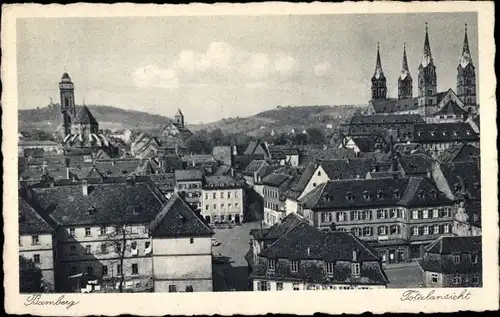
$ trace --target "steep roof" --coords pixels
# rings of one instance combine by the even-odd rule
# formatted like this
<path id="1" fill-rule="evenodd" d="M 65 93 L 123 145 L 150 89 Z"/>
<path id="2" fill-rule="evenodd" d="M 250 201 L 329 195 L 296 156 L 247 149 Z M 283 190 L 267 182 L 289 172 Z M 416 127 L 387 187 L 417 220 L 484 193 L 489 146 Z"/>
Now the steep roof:
<path id="1" fill-rule="evenodd" d="M 475 141 L 479 141 L 479 136 L 472 128 L 469 124 L 465 123 L 429 123 L 425 124 L 414 124 L 413 142 L 452 142 Z"/>
<path id="2" fill-rule="evenodd" d="M 98 124 L 96 120 L 86 105 L 83 105 L 80 109 L 75 118 L 73 122 L 74 123 L 80 123 L 87 124 L 85 123 L 96 125 Z"/>
<path id="3" fill-rule="evenodd" d="M 211 176 L 206 176 L 205 179 L 205 183 L 204 188 L 210 189 L 211 188 L 216 188 L 220 189 L 225 188 L 242 188 L 243 185 L 232 177 L 227 175 L 215 175 Z"/>
<path id="4" fill-rule="evenodd" d="M 138 223 L 151 221 L 162 208 L 166 202 L 164 197 L 154 184 L 149 182 L 126 182 L 122 183 L 88 184 L 88 195 L 83 194 L 83 185 L 58 186 L 46 188 L 33 188 L 33 202 L 52 218 L 61 225 L 68 226 L 105 224 L 115 224 L 121 222 Z"/>
<path id="5" fill-rule="evenodd" d="M 443 107 L 433 114 L 433 116 L 448 115 L 452 115 L 461 116 L 467 113 L 466 112 L 466 111 L 458 105 L 455 101 L 450 99 Z"/>
<path id="6" fill-rule="evenodd" d="M 200 218 L 187 204 L 184 200 L 175 193 L 174 193 L 168 202 L 150 226 L 151 234 L 153 238 L 174 237 L 185 237 L 208 236 L 212 236 L 214 233 L 210 227 L 206 224 Z"/>
<path id="7" fill-rule="evenodd" d="M 363 158 L 354 158 L 356 159 L 336 160 L 325 160 L 320 162 L 321 167 L 324 169 L 330 179 L 330 180 L 341 179 L 349 179 L 364 178 L 368 172 L 372 171 L 376 164 L 375 160 L 370 158 L 365 159 Z"/>
<path id="8" fill-rule="evenodd" d="M 252 174 L 256 172 L 261 168 L 269 165 L 265 160 L 252 160 L 246 167 L 243 172 L 243 173 L 248 175 Z"/>
<path id="9" fill-rule="evenodd" d="M 307 164 L 305 168 L 301 171 L 301 174 L 296 176 L 293 182 L 288 190 L 284 193 L 286 197 L 297 199 L 302 193 L 305 189 L 308 183 L 314 174 L 317 168 L 317 163 L 312 162 Z"/>
<path id="10" fill-rule="evenodd" d="M 301 223 L 307 223 L 307 220 L 294 213 L 290 213 L 290 214 L 284 217 L 281 221 L 276 223 L 269 228 L 261 229 L 252 229 L 250 232 L 254 239 L 261 240 L 273 240 L 278 239 Z"/>
<path id="11" fill-rule="evenodd" d="M 457 236 L 441 236 L 432 243 L 425 248 L 425 251 L 429 253 L 442 254 L 450 254 L 472 252 L 481 252 L 482 239 L 481 236 L 469 236 L 465 237 Z"/>
<path id="12" fill-rule="evenodd" d="M 260 253 L 258 256 L 269 259 L 287 259 L 291 261 L 301 260 L 298 272 L 290 272 L 290 265 L 283 265 L 278 262 L 273 273 L 268 273 L 266 261 L 260 261 L 253 266 L 252 276 L 289 279 L 323 283 L 332 282 L 337 283 L 385 285 L 389 282 L 381 267 L 378 257 L 365 244 L 348 232 L 323 232 L 305 223 L 300 223 Z M 362 265 L 359 278 L 353 278 L 349 262 L 353 261 L 354 252 Z M 327 274 L 324 270 L 324 262 L 334 263 L 333 274 Z"/>
<path id="13" fill-rule="evenodd" d="M 350 180 L 338 180 L 330 181 L 321 184 L 307 194 L 299 201 L 305 208 L 314 210 L 343 208 L 389 206 L 421 206 L 451 204 L 452 202 L 434 186 L 430 180 L 422 177 L 412 177 L 408 178 L 381 178 Z"/>
<path id="14" fill-rule="evenodd" d="M 425 154 L 412 154 L 408 155 L 400 155 L 398 161 L 406 175 L 412 175 L 425 174 L 431 170 L 431 167 L 434 161 L 434 159 Z"/>
<path id="15" fill-rule="evenodd" d="M 439 153 L 438 160 L 442 163 L 446 163 L 468 161 L 474 161 L 479 160 L 480 156 L 480 149 L 469 144 L 465 143 L 461 143 L 457 144 L 453 144 L 447 149 Z"/>
<path id="16" fill-rule="evenodd" d="M 410 98 L 400 99 L 394 98 L 378 99 L 370 101 L 373 107 L 374 111 L 378 114 L 403 112 L 404 111 L 409 111 L 418 109 L 418 97 L 414 97 Z M 405 78 L 409 78 L 409 71 Z"/>
<path id="17" fill-rule="evenodd" d="M 19 235 L 28 235 L 37 234 L 52 233 L 54 230 L 26 201 L 23 197 L 19 197 L 18 203 L 19 221 Z"/>
<path id="18" fill-rule="evenodd" d="M 175 170 L 175 177 L 176 181 L 194 181 L 203 180 L 203 174 L 200 170 L 196 169 L 191 169 L 189 170 Z"/>
<path id="19" fill-rule="evenodd" d="M 456 162 L 441 164 L 441 169 L 445 178 L 446 179 L 451 190 L 456 194 L 463 192 L 468 194 L 471 199 L 481 199 L 481 177 L 479 161 L 465 161 L 463 162 Z"/>

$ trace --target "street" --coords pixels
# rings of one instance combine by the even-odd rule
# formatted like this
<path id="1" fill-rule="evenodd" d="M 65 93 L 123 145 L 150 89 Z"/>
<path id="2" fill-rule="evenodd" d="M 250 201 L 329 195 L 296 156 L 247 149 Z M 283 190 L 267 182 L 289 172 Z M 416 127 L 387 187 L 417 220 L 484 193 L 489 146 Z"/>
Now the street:
<path id="1" fill-rule="evenodd" d="M 248 290 L 248 265 L 244 257 L 250 247 L 249 243 L 250 239 L 250 230 L 254 228 L 260 228 L 259 222 L 252 222 L 233 227 L 232 229 L 214 229 L 215 234 L 214 237 L 221 245 L 213 247 L 212 252 L 215 257 L 223 257 L 225 263 L 215 263 L 213 266 L 213 275 L 214 291 L 229 291 L 233 290 L 240 291 Z"/>

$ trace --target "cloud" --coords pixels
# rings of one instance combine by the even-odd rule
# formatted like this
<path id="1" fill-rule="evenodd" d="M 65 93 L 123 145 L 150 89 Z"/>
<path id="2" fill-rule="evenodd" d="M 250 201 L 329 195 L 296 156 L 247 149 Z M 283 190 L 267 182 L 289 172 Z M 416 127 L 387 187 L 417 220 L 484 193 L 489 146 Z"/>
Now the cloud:
<path id="1" fill-rule="evenodd" d="M 179 85 L 179 79 L 175 71 L 171 69 L 163 69 L 155 65 L 148 65 L 143 67 L 139 67 L 133 74 L 133 78 L 135 85 L 139 88 L 177 88 Z"/>
<path id="2" fill-rule="evenodd" d="M 314 66 L 314 72 L 316 76 L 321 77 L 325 76 L 329 74 L 331 70 L 331 66 L 330 63 L 326 62 L 322 62 L 324 63 L 319 63 Z"/>
<path id="3" fill-rule="evenodd" d="M 254 88 L 266 86 L 266 84 L 289 78 L 299 69 L 299 63 L 294 57 L 284 53 L 272 54 L 264 52 L 250 52 L 231 45 L 225 42 L 212 42 L 207 48 L 205 52 L 198 52 L 191 50 L 182 50 L 176 59 L 164 69 L 154 65 L 139 68 L 134 74 L 134 81 L 139 88 L 156 87 L 175 88 L 181 85 L 187 86 L 198 85 L 241 85 Z"/>

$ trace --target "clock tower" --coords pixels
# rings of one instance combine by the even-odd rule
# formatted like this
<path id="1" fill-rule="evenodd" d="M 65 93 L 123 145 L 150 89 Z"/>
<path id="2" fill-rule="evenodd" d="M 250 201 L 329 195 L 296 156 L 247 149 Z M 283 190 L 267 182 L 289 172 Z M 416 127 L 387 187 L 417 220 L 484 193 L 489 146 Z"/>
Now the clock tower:
<path id="1" fill-rule="evenodd" d="M 71 129 L 71 125 L 72 119 L 74 119 L 76 115 L 76 110 L 74 98 L 74 85 L 71 79 L 67 73 L 64 73 L 59 84 L 60 94 L 61 115 L 61 119 L 64 132 L 64 137 L 70 134 Z"/>

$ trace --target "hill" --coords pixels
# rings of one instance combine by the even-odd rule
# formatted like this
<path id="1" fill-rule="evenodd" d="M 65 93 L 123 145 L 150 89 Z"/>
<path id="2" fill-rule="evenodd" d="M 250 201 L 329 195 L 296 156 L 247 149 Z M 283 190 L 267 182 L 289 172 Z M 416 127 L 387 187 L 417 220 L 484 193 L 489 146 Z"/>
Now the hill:
<path id="1" fill-rule="evenodd" d="M 218 128 L 227 134 L 244 133 L 251 136 L 258 137 L 270 134 L 272 130 L 277 134 L 291 132 L 292 129 L 298 132 L 313 127 L 325 130 L 337 127 L 348 117 L 361 107 L 356 105 L 337 106 L 315 105 L 313 106 L 279 106 L 274 109 L 261 112 L 253 116 L 247 117 L 240 117 L 223 119 L 212 123 L 193 125 L 189 127 L 192 131 L 196 131 L 204 129 L 210 131 Z"/>
<path id="2" fill-rule="evenodd" d="M 155 115 L 143 112 L 123 109 L 115 107 L 100 105 L 86 105 L 99 123 L 100 129 L 123 129 L 127 128 L 134 129 L 149 129 L 164 125 L 169 121 L 169 118 L 159 115 Z M 41 108 L 20 110 L 18 112 L 19 128 L 21 131 L 27 129 L 37 129 L 51 131 L 55 130 L 60 124 L 60 106 L 57 104 Z M 77 113 L 80 107 L 81 106 L 77 106 Z"/>

